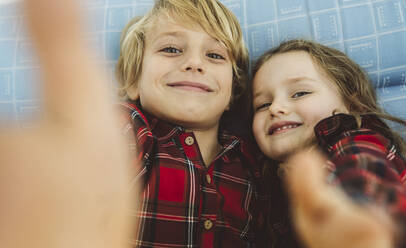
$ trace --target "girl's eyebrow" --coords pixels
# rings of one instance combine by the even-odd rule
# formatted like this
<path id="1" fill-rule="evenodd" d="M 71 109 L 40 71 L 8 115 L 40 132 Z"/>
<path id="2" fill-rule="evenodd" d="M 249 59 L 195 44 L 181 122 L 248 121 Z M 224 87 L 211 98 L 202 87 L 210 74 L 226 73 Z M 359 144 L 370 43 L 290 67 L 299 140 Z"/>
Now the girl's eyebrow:
<path id="1" fill-rule="evenodd" d="M 310 77 L 303 76 L 301 77 L 292 77 L 287 79 L 283 81 L 283 83 L 288 85 L 293 84 L 297 84 L 302 83 L 306 84 L 306 82 L 312 82 L 316 81 L 316 80 Z M 263 95 L 263 91 L 261 90 L 258 91 L 253 93 L 253 95 L 252 99 L 254 99 L 262 95 Z"/>
<path id="2" fill-rule="evenodd" d="M 263 90 L 259 90 L 261 91 L 254 92 L 252 99 L 253 100 L 258 97 L 262 95 L 263 95 Z"/>
<path id="3" fill-rule="evenodd" d="M 316 80 L 310 77 L 302 76 L 304 77 L 295 77 L 289 78 L 284 81 L 287 83 L 297 83 L 305 81 L 316 81 Z"/>

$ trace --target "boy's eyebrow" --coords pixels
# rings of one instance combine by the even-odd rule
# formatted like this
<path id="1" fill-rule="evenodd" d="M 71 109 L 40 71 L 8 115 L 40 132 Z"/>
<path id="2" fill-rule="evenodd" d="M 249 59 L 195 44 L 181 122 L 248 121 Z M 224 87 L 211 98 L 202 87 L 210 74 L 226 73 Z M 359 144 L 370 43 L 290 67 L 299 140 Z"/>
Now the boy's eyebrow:
<path id="1" fill-rule="evenodd" d="M 157 33 L 159 34 L 155 35 L 154 39 L 152 40 L 153 42 L 161 38 L 163 38 L 167 36 L 177 37 L 184 36 L 184 32 L 178 31 L 168 31 L 170 32 Z"/>
<path id="2" fill-rule="evenodd" d="M 186 33 L 182 31 L 168 31 L 166 32 L 160 33 L 156 35 L 155 36 L 152 41 L 153 42 L 162 38 L 169 37 L 167 36 L 172 37 L 178 38 L 181 37 L 186 36 Z M 225 45 L 220 41 L 212 37 L 210 37 L 211 39 L 209 40 L 223 47 L 225 47 Z"/>

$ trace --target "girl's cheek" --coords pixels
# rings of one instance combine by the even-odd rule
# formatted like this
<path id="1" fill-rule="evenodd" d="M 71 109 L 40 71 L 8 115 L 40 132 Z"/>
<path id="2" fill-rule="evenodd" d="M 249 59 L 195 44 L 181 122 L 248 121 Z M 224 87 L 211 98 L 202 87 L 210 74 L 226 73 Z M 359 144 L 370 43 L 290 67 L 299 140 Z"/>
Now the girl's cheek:
<path id="1" fill-rule="evenodd" d="M 264 121 L 263 118 L 261 118 L 257 113 L 254 117 L 253 121 L 252 130 L 255 137 L 259 137 L 259 135 L 261 134 L 261 130 L 264 128 L 260 128 L 264 125 Z"/>

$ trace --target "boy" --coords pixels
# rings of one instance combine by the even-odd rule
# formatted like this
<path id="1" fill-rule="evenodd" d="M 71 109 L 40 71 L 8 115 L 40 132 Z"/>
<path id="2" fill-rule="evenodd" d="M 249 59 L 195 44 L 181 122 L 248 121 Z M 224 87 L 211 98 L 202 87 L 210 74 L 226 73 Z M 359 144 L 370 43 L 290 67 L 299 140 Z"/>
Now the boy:
<path id="1" fill-rule="evenodd" d="M 256 178 L 260 175 L 254 167 L 254 160 L 245 143 L 238 138 L 226 134 L 220 120 L 223 114 L 243 90 L 245 82 L 244 77 L 247 70 L 248 56 L 244 45 L 240 27 L 234 15 L 217 0 L 184 1 L 180 0 L 161 0 L 156 3 L 150 12 L 140 19 L 135 19 L 128 24 L 123 33 L 121 43 L 121 52 L 117 67 L 117 74 L 121 87 L 121 93 L 128 101 L 123 104 L 127 119 L 124 129 L 134 147 L 138 144 L 138 158 L 142 161 L 137 178 L 142 180 L 142 202 L 136 214 L 139 219 L 138 228 L 139 234 L 133 245 L 144 247 L 158 246 L 171 247 L 245 247 L 253 242 L 254 220 L 258 219 L 256 215 L 258 200 Z"/>

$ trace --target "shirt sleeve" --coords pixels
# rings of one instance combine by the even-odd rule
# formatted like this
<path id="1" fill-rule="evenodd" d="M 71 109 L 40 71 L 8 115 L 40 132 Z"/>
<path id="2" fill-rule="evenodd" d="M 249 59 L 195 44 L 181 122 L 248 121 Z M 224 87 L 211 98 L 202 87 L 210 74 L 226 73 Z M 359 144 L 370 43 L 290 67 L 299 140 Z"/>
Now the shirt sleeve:
<path id="1" fill-rule="evenodd" d="M 328 151 L 330 164 L 333 169 L 331 175 L 333 182 L 341 186 L 344 190 L 352 199 L 361 204 L 370 204 L 377 205 L 384 208 L 400 226 L 402 232 L 406 230 L 406 189 L 402 182 L 401 177 L 405 172 L 405 162 L 396 152 L 395 147 L 390 145 L 390 141 L 380 134 L 367 129 L 349 131 L 340 135 L 337 142 L 331 145 Z M 403 239 L 401 247 L 406 247 L 406 243 Z"/>

